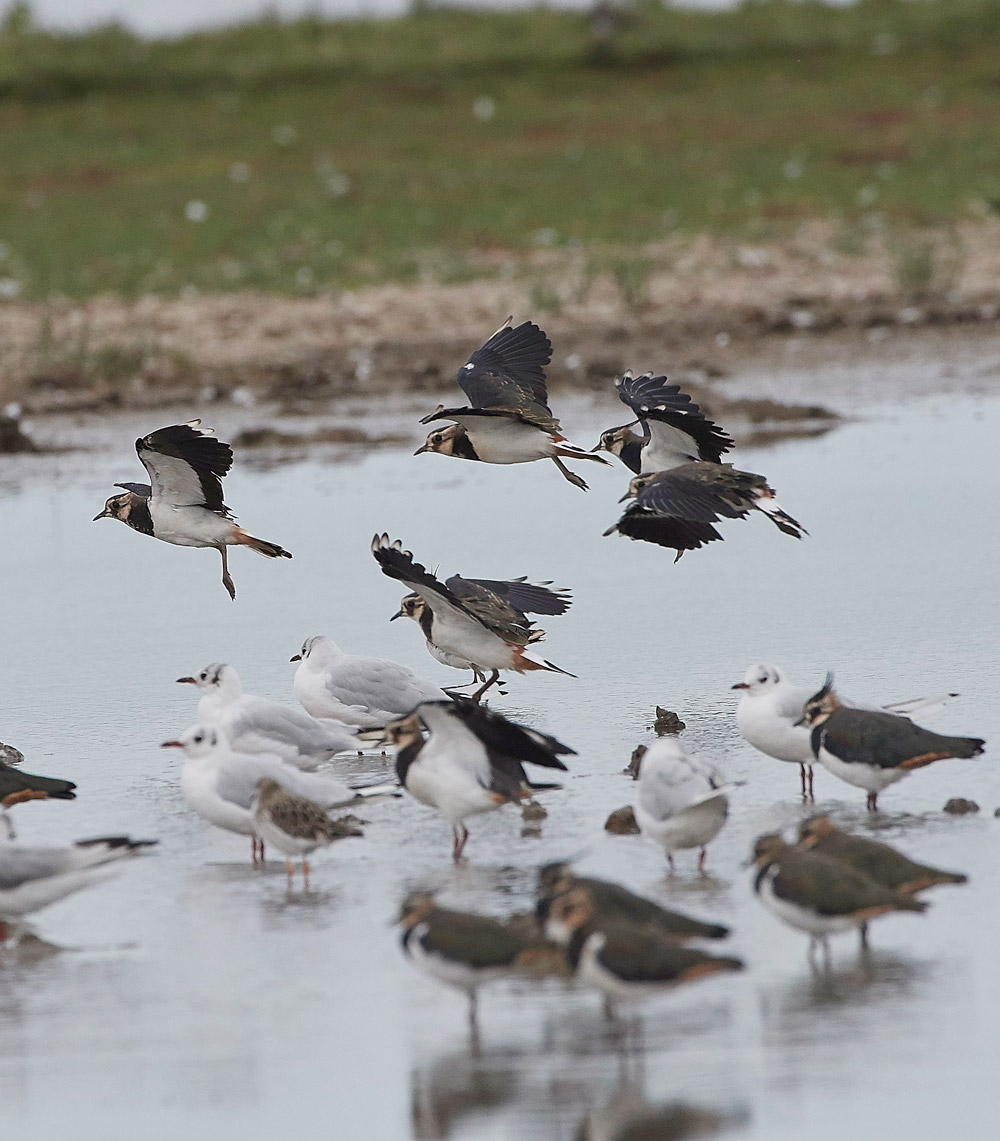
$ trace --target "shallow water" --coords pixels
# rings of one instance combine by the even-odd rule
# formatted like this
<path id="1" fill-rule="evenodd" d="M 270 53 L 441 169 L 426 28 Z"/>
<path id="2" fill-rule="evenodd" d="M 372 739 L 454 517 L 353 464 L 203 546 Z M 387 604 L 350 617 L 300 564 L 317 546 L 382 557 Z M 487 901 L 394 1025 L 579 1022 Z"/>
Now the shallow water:
<path id="1" fill-rule="evenodd" d="M 130 447 L 141 421 L 82 425 L 79 437 L 114 445 L 57 456 L 0 460 L 0 512 L 5 523 L 1 737 L 25 751 L 27 769 L 76 779 L 79 800 L 16 809 L 22 838 L 56 839 L 124 830 L 161 838 L 157 855 L 125 866 L 116 879 L 39 914 L 36 932 L 61 950 L 33 961 L 0 959 L 0 1098 L 20 1137 L 238 1137 L 297 1131 L 346 1138 L 562 1138 L 615 1136 L 607 1124 L 626 1105 L 681 1102 L 719 1116 L 724 1136 L 762 1141 L 888 1136 L 992 1138 L 1000 983 L 993 953 L 1000 931 L 995 850 L 1000 783 L 993 760 L 942 762 L 888 789 L 877 821 L 865 817 L 863 794 L 817 771 L 818 804 L 930 861 L 970 872 L 970 887 L 936 892 L 929 915 L 886 918 L 874 926 L 872 962 L 860 965 L 853 936 L 834 939 L 834 973 L 816 978 L 806 965 L 805 939 L 762 912 L 741 866 L 754 836 L 800 817 L 796 768 L 761 758 L 737 736 L 730 686 L 753 660 L 773 660 L 806 681 L 833 667 L 846 693 L 883 701 L 952 689 L 962 694 L 928 723 L 997 740 L 995 588 L 1000 542 L 990 495 L 1000 399 L 940 397 L 877 411 L 824 437 L 738 455 L 742 466 L 766 472 L 812 537 L 795 543 L 760 518 L 725 526 L 726 541 L 671 564 L 667 551 L 600 534 L 617 516 L 625 469 L 588 466 L 589 496 L 567 485 L 548 464 L 501 470 L 390 448 L 366 455 L 336 450 L 269 466 L 240 455 L 226 493 L 247 528 L 294 551 L 290 564 L 233 553 L 236 605 L 222 591 L 216 553 L 168 548 L 110 521 L 91 524 L 115 480 L 141 478 Z M 281 864 L 253 872 L 244 839 L 211 829 L 183 806 L 174 753 L 156 747 L 194 721 L 193 693 L 173 680 L 216 659 L 235 663 L 248 690 L 291 701 L 291 656 L 308 634 L 327 632 L 350 651 L 390 655 L 447 685 L 461 676 L 430 661 L 412 622 L 388 623 L 402 592 L 379 573 L 367 549 L 375 529 L 402 537 L 419 559 L 448 573 L 544 578 L 574 589 L 574 609 L 549 623 L 546 656 L 581 677 L 516 677 L 497 707 L 559 736 L 578 750 L 564 792 L 547 794 L 541 837 L 524 837 L 514 809 L 473 820 L 468 866 L 453 868 L 442 820 L 410 799 L 366 805 L 367 833 L 315 859 L 313 894 L 286 898 Z M 529 907 L 537 864 L 585 848 L 580 867 L 733 926 L 732 950 L 748 959 L 748 972 L 651 1002 L 625 1038 L 605 1025 L 596 996 L 559 985 L 499 984 L 483 992 L 481 1041 L 470 1043 L 463 998 L 410 969 L 389 926 L 405 890 L 435 886 L 449 905 L 499 912 Z M 687 721 L 686 742 L 744 781 L 702 878 L 687 859 L 669 880 L 661 854 L 640 837 L 606 837 L 602 821 L 634 792 L 622 770 L 660 703 Z M 621 418 L 612 399 L 560 399 L 556 408 L 580 444 Z M 976 799 L 984 812 L 956 819 L 939 811 L 950 795 Z M 211 415 L 225 439 L 238 416 L 223 406 Z M 413 424 L 411 410 L 399 405 L 385 419 Z M 144 431 L 172 418 L 160 411 L 141 418 Z M 376 758 L 347 765 L 348 771 L 380 771 Z"/>

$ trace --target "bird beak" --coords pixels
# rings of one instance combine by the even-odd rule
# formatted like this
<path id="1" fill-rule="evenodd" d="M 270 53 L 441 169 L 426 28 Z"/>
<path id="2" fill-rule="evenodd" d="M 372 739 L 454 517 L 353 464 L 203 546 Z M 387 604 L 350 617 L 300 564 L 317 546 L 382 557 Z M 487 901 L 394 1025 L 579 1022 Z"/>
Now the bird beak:
<path id="1" fill-rule="evenodd" d="M 405 611 L 401 609 L 389 618 L 389 622 L 393 621 L 401 617 L 405 616 Z"/>
<path id="2" fill-rule="evenodd" d="M 172 748 L 184 748 L 181 742 L 177 740 L 169 740 L 162 743 L 160 747 L 163 748 L 171 747 Z"/>
<path id="3" fill-rule="evenodd" d="M 430 451 L 429 445 L 425 443 L 412 454 L 415 456 Z"/>
<path id="4" fill-rule="evenodd" d="M 804 714 L 803 717 L 793 723 L 793 727 L 802 727 L 805 723 L 806 718 Z"/>
<path id="5" fill-rule="evenodd" d="M 747 683 L 743 682 L 731 685 L 731 689 L 736 690 L 747 690 L 751 687 Z"/>
<path id="6" fill-rule="evenodd" d="M 599 443 L 594 447 L 589 450 L 593 453 L 600 451 L 607 450 L 603 442 L 599 440 Z"/>
<path id="7" fill-rule="evenodd" d="M 301 654 L 294 654 L 289 660 L 289 662 L 296 662 L 302 660 Z"/>
<path id="8" fill-rule="evenodd" d="M 629 489 L 618 501 L 618 503 L 622 503 L 634 497 L 633 493 Z"/>
<path id="9" fill-rule="evenodd" d="M 196 679 L 193 677 L 187 676 L 176 679 L 176 683 L 179 684 L 185 683 L 190 684 L 197 684 Z"/>
<path id="10" fill-rule="evenodd" d="M 97 521 L 103 518 L 107 517 L 111 517 L 111 512 L 106 506 L 103 511 L 94 517 L 93 517 L 92 521 Z"/>

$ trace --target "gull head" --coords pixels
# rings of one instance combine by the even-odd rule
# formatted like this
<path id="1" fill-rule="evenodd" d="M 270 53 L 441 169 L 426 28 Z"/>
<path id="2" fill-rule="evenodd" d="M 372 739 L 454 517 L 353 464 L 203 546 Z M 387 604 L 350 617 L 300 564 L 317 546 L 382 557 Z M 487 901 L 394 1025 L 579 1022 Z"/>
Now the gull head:
<path id="1" fill-rule="evenodd" d="M 161 747 L 165 748 L 169 747 L 182 749 L 186 757 L 194 759 L 205 757 L 212 753 L 219 746 L 221 739 L 220 732 L 215 728 L 201 724 L 196 724 L 184 732 L 179 738 L 163 742 Z"/>
<path id="2" fill-rule="evenodd" d="M 777 666 L 760 663 L 748 667 L 742 682 L 734 684 L 731 688 L 735 690 L 743 690 L 754 696 L 758 696 L 776 689 L 787 680 L 782 671 Z"/>
<path id="3" fill-rule="evenodd" d="M 242 691 L 239 677 L 233 666 L 223 663 L 214 663 L 205 667 L 195 675 L 182 677 L 177 679 L 178 684 L 194 684 L 204 695 L 219 694 L 234 698 L 239 697 Z"/>
<path id="4" fill-rule="evenodd" d="M 337 647 L 330 638 L 320 635 L 307 638 L 303 644 L 300 652 L 290 658 L 290 662 L 310 661 L 315 665 L 319 666 L 337 656 Z"/>

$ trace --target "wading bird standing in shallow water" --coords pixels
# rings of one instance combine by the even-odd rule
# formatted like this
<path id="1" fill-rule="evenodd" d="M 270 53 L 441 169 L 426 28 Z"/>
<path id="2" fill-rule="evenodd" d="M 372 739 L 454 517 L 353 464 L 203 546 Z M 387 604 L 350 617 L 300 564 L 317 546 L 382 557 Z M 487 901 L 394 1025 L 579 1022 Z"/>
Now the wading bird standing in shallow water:
<path id="1" fill-rule="evenodd" d="M 889 713 L 845 706 L 834 692 L 832 675 L 828 675 L 825 685 L 807 702 L 801 723 L 811 731 L 811 743 L 814 755 L 831 773 L 848 783 L 868 790 L 867 808 L 876 812 L 879 792 L 915 770 L 942 759 L 968 759 L 982 755 L 985 745 L 984 739 L 944 736 L 918 726 L 907 718 Z"/>
<path id="2" fill-rule="evenodd" d="M 638 781 L 638 793 L 633 812 L 641 833 L 664 848 L 670 869 L 674 870 L 673 852 L 684 849 L 699 848 L 698 869 L 703 870 L 706 857 L 706 846 L 721 830 L 728 816 L 728 795 L 738 784 L 724 782 L 718 771 L 705 761 L 689 757 L 674 737 L 661 737 L 651 744 L 641 759 Z"/>
<path id="3" fill-rule="evenodd" d="M 616 384 L 620 399 L 632 410 L 644 430 L 641 438 L 627 425 L 605 431 L 595 449 L 612 452 L 636 474 L 621 501 L 634 500 L 617 523 L 606 531 L 676 549 L 678 560 L 683 553 L 724 537 L 712 526 L 722 518 L 745 518 L 753 509 L 762 512 L 784 533 L 800 539 L 806 533 L 803 527 L 779 506 L 765 478 L 721 462 L 721 455 L 733 446 L 729 435 L 702 414 L 698 406 L 676 385 L 668 385 L 666 377 L 647 374 L 637 377 L 627 372 Z"/>
<path id="4" fill-rule="evenodd" d="M 536 784 L 528 781 L 523 762 L 566 771 L 560 755 L 574 755 L 574 751 L 552 737 L 517 724 L 467 698 L 421 704 L 406 717 L 386 726 L 387 741 L 397 747 L 396 770 L 400 784 L 421 803 L 438 809 L 450 823 L 453 836 L 453 860 L 460 861 L 469 833 L 463 822 L 470 816 L 498 809 L 507 803 L 519 804 L 531 796 L 532 791 L 560 787 L 552 784 Z"/>
<path id="5" fill-rule="evenodd" d="M 135 441 L 136 451 L 151 480 L 151 484 L 119 483 L 124 493 L 108 498 L 104 510 L 93 519 L 116 518 L 135 530 L 175 545 L 195 547 L 213 547 L 219 551 L 222 561 L 222 582 L 233 600 L 237 595 L 228 569 L 227 546 L 245 546 L 268 558 L 292 558 L 291 554 L 278 545 L 252 536 L 239 526 L 223 500 L 222 479 L 232 467 L 233 455 L 231 447 L 210 434 L 211 430 L 199 428 L 200 419 L 184 424 L 167 426 Z"/>
<path id="6" fill-rule="evenodd" d="M 273 779 L 264 777 L 258 783 L 251 809 L 254 831 L 262 844 L 269 843 L 285 855 L 288 886 L 290 891 L 293 884 L 293 857 L 301 857 L 304 890 L 309 891 L 309 866 L 308 855 L 320 847 L 326 847 L 337 840 L 364 835 L 361 830 L 347 822 L 332 820 L 321 805 L 307 798 L 290 792 Z"/>
<path id="7" fill-rule="evenodd" d="M 417 453 L 432 452 L 470 460 L 505 465 L 551 458 L 567 481 L 586 491 L 586 482 L 562 463 L 563 458 L 608 462 L 568 441 L 560 432 L 560 425 L 549 409 L 544 368 L 552 358 L 551 343 L 543 331 L 529 320 L 511 328 L 510 320 L 467 360 L 456 376 L 459 384 L 471 402 L 471 407 L 446 408 L 442 405 L 420 421 L 422 425 L 438 420 L 454 421 L 448 427 L 434 429 Z"/>
<path id="8" fill-rule="evenodd" d="M 401 609 L 391 618 L 410 617 L 421 626 L 429 652 L 441 663 L 459 669 L 472 669 L 475 680 L 485 682 L 471 697 L 477 702 L 491 686 L 499 682 L 501 669 L 521 673 L 541 670 L 573 676 L 529 649 L 545 637 L 545 631 L 535 628 L 526 613 L 563 614 L 570 606 L 569 592 L 549 589 L 549 584 L 529 584 L 523 578 L 509 581 L 470 579 L 455 575 L 442 583 L 403 548 L 400 540 L 390 541 L 386 533 L 374 536 L 371 550 L 384 574 L 401 582 L 414 592 L 403 599 Z"/>

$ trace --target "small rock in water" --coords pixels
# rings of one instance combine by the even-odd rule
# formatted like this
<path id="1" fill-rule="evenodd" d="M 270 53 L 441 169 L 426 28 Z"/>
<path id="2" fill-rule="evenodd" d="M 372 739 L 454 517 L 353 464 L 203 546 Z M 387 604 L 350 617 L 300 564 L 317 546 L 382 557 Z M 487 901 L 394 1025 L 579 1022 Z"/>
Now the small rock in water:
<path id="1" fill-rule="evenodd" d="M 532 798 L 522 805 L 522 819 L 526 822 L 536 822 L 547 818 L 548 814 L 544 807 Z"/>
<path id="2" fill-rule="evenodd" d="M 943 811 L 949 814 L 956 815 L 962 815 L 980 812 L 980 806 L 974 801 L 963 798 L 950 798 L 944 806 Z"/>
<path id="3" fill-rule="evenodd" d="M 655 719 L 653 727 L 658 736 L 670 734 L 678 734 L 686 728 L 685 724 L 675 712 L 657 706 Z"/>
<path id="4" fill-rule="evenodd" d="M 626 806 L 611 813 L 605 824 L 605 830 L 614 834 L 623 835 L 630 835 L 639 834 L 640 830 L 636 822 L 632 806 Z"/>
<path id="5" fill-rule="evenodd" d="M 647 746 L 639 744 L 635 749 L 632 754 L 629 765 L 625 771 L 631 775 L 634 780 L 638 779 L 641 761 L 647 750 Z"/>

